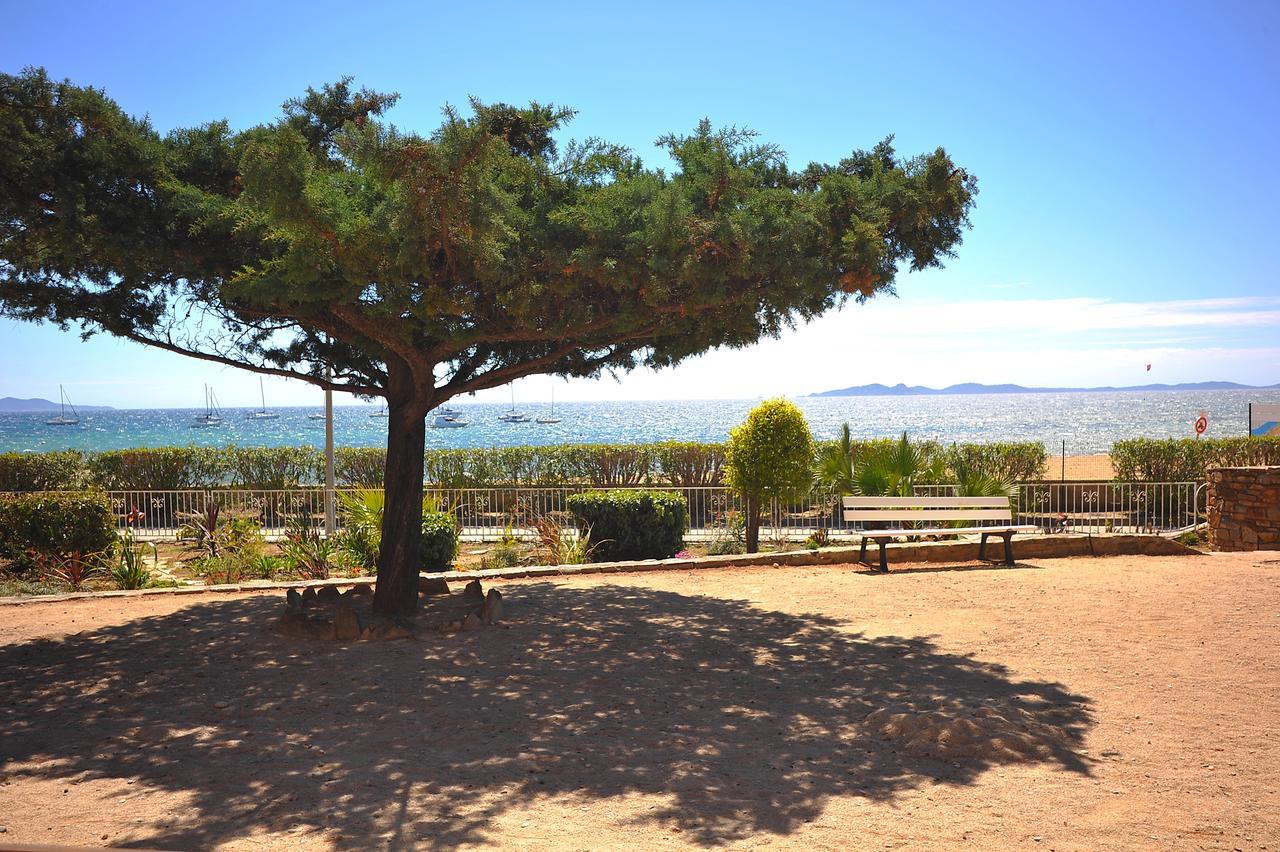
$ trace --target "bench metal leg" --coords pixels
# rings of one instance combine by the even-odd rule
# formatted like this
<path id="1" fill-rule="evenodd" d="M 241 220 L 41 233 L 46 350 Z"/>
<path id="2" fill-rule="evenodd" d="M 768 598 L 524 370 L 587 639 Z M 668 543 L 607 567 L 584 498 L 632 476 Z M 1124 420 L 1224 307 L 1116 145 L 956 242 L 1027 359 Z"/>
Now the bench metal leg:
<path id="1" fill-rule="evenodd" d="M 883 539 L 877 538 L 873 539 L 879 550 L 879 563 L 878 570 L 883 573 L 888 573 L 887 556 L 885 549 L 885 543 Z M 867 547 L 868 537 L 862 536 L 858 561 L 861 563 L 867 563 Z"/>
<path id="2" fill-rule="evenodd" d="M 979 561 L 989 561 L 985 555 L 988 538 L 992 535 L 999 535 L 1003 537 L 1004 553 L 1004 564 L 1011 567 L 1015 564 L 1013 555 L 1012 544 L 1012 532 L 1003 533 L 997 532 L 995 533 L 981 533 L 980 546 L 978 557 Z"/>

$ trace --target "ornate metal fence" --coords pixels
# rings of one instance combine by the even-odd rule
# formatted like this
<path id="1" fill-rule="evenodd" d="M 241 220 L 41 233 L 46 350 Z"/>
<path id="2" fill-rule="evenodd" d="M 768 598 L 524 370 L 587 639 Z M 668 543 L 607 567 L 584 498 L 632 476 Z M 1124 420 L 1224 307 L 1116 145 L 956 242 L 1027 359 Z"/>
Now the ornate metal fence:
<path id="1" fill-rule="evenodd" d="M 1019 523 L 1033 524 L 1044 532 L 1109 532 L 1166 533 L 1191 527 L 1204 520 L 1206 495 L 1203 483 L 1040 482 L 1020 484 L 1013 499 Z M 144 514 L 137 533 L 152 538 L 177 537 L 186 518 L 203 512 L 212 500 L 222 511 L 259 518 L 268 536 L 280 535 L 289 523 L 324 526 L 325 490 L 317 487 L 282 490 L 132 491 L 107 492 L 122 527 L 131 509 Z M 493 488 L 427 489 L 427 498 L 456 516 L 464 541 L 495 541 L 505 536 L 534 538 L 534 521 L 549 517 L 565 527 L 574 524 L 567 498 L 587 487 L 497 487 Z M 833 538 L 854 537 L 858 528 L 843 521 L 838 495 L 816 490 L 802 501 L 769 506 L 762 522 L 762 541 L 799 541 L 820 529 Z M 679 487 L 662 489 L 681 493 L 689 503 L 690 519 L 689 542 L 705 542 L 739 535 L 743 508 L 739 496 L 723 487 Z M 953 493 L 954 485 L 917 488 L 919 495 Z M 339 497 L 337 519 L 340 529 L 346 522 Z"/>
<path id="2" fill-rule="evenodd" d="M 1100 482 L 1049 482 L 1025 484 L 1019 488 L 1017 508 L 1021 522 L 1034 524 L 1045 532 L 1110 532 L 1153 533 L 1170 532 L 1190 528 L 1204 521 L 1207 511 L 1207 487 L 1205 483 L 1186 482 L 1156 483 Z"/>

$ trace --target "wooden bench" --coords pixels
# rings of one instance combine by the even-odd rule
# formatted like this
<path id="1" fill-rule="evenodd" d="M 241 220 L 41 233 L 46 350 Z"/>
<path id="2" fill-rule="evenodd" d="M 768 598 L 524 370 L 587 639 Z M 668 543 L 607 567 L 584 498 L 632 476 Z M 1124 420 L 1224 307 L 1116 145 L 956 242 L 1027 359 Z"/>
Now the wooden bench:
<path id="1" fill-rule="evenodd" d="M 845 522 L 894 522 L 893 528 L 877 529 L 860 529 L 855 532 L 862 536 L 859 562 L 866 562 L 867 540 L 874 540 L 879 548 L 879 571 L 888 573 L 885 547 L 889 540 L 901 536 L 981 534 L 979 559 L 986 560 L 986 547 L 989 536 L 1001 536 L 1004 541 L 1004 561 L 1006 565 L 1014 565 L 1011 537 L 1018 532 L 1035 531 L 1034 525 L 1014 525 L 1008 498 L 1003 497 L 844 497 L 843 503 Z M 960 521 L 963 525 L 952 527 L 935 525 L 941 521 Z M 911 522 L 923 524 L 918 528 L 905 528 L 900 525 Z"/>

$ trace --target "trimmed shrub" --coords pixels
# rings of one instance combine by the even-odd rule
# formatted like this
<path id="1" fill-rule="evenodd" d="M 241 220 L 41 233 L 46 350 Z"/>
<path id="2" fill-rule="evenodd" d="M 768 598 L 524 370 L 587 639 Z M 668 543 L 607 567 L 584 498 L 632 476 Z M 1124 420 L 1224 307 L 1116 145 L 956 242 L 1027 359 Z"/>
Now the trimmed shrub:
<path id="1" fill-rule="evenodd" d="M 725 483 L 742 496 L 746 503 L 746 548 L 748 553 L 757 551 L 760 512 L 763 505 L 773 500 L 791 500 L 806 494 L 811 488 L 815 450 L 811 434 L 803 414 L 794 404 L 784 399 L 765 400 L 750 412 L 744 422 L 731 430 L 725 467 Z"/>
<path id="2" fill-rule="evenodd" d="M 420 551 L 421 571 L 448 571 L 456 559 L 458 551 L 458 531 L 455 517 L 449 512 L 425 512 L 423 518 Z"/>
<path id="3" fill-rule="evenodd" d="M 635 559 L 662 559 L 671 557 L 682 548 L 684 534 L 688 528 L 689 512 L 685 498 L 678 493 L 649 490 L 596 490 L 568 496 L 568 509 L 590 530 L 590 542 L 596 561 Z"/>
<path id="4" fill-rule="evenodd" d="M 1114 442 L 1111 451 L 1111 460 L 1117 479 L 1123 481 L 1204 481 L 1208 468 L 1221 466 L 1280 465 L 1280 437 L 1247 437 L 1216 439 L 1135 439 Z"/>
<path id="5" fill-rule="evenodd" d="M 67 450 L 41 453 L 22 453 L 16 452 L 0 453 L 0 492 L 51 491 L 83 487 L 85 477 L 84 458 L 80 452 Z"/>
<path id="6" fill-rule="evenodd" d="M 106 550 L 117 541 L 115 519 L 104 495 L 93 493 L 46 494 L 0 496 L 0 557 L 11 558 L 25 567 L 30 550 L 43 554 L 62 555 L 76 553 L 88 554 Z"/>

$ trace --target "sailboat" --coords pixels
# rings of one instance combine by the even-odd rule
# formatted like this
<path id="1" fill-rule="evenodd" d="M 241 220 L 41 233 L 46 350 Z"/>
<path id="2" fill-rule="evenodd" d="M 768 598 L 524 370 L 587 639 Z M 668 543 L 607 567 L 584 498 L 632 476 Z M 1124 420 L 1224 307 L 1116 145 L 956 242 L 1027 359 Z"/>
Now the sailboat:
<path id="1" fill-rule="evenodd" d="M 59 415 L 46 421 L 48 425 L 75 425 L 79 423 L 78 413 L 68 400 L 62 387 L 60 384 L 60 400 L 61 410 Z M 68 417 L 65 410 L 69 407 L 71 408 L 72 416 Z"/>
<path id="2" fill-rule="evenodd" d="M 204 387 L 205 393 L 205 412 L 195 417 L 191 425 L 196 428 L 222 425 L 223 419 L 212 388 L 207 383 Z"/>
<path id="3" fill-rule="evenodd" d="M 326 414 L 322 412 L 313 412 L 308 415 L 308 419 L 314 421 L 322 421 L 326 420 Z"/>
<path id="4" fill-rule="evenodd" d="M 514 385 L 511 386 L 512 402 L 510 411 L 499 416 L 498 419 L 503 422 L 512 423 L 522 423 L 529 422 L 530 418 L 525 414 L 517 411 L 515 406 L 514 389 Z"/>
<path id="5" fill-rule="evenodd" d="M 259 420 L 278 419 L 280 414 L 268 411 L 265 406 L 265 393 L 261 376 L 260 378 L 260 392 L 262 403 L 262 408 L 255 412 L 250 412 L 246 414 L 246 419 L 255 420 Z"/>
<path id="6" fill-rule="evenodd" d="M 387 418 L 388 416 L 387 407 L 385 401 L 384 402 L 379 410 L 375 412 L 371 412 L 368 416 L 371 418 Z"/>
<path id="7" fill-rule="evenodd" d="M 556 424 L 562 422 L 562 418 L 555 416 L 554 401 L 554 387 L 552 385 L 551 394 L 550 414 L 536 418 L 535 422 L 539 424 Z"/>

